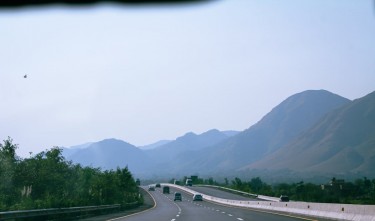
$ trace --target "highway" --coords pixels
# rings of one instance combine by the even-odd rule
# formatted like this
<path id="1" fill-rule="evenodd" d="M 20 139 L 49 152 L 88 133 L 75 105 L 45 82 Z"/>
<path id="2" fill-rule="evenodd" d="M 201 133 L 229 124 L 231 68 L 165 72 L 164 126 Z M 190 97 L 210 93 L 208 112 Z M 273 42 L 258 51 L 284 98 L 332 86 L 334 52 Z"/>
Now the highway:
<path id="1" fill-rule="evenodd" d="M 198 220 L 207 221 L 246 221 L 250 220 L 263 221 L 276 221 L 317 220 L 322 221 L 325 219 L 320 219 L 301 217 L 285 214 L 279 214 L 234 207 L 230 207 L 216 204 L 205 201 L 192 201 L 192 195 L 176 189 L 171 188 L 170 194 L 163 194 L 161 188 L 156 188 L 156 191 L 149 191 L 156 203 L 153 208 L 139 213 L 110 220 L 113 221 L 172 221 L 194 221 Z M 214 194 L 224 194 L 227 198 L 230 197 L 233 199 L 240 196 L 225 192 L 215 192 L 221 190 L 204 190 L 204 187 L 193 187 L 198 192 L 198 188 L 202 192 L 207 191 L 214 191 Z M 182 202 L 178 201 L 174 202 L 174 192 L 177 191 L 182 193 Z"/>
<path id="2" fill-rule="evenodd" d="M 258 199 L 253 198 L 246 196 L 239 195 L 224 191 L 216 188 L 212 188 L 200 186 L 193 186 L 189 188 L 197 192 L 211 196 L 218 197 L 223 199 L 240 200 L 257 201 Z"/>

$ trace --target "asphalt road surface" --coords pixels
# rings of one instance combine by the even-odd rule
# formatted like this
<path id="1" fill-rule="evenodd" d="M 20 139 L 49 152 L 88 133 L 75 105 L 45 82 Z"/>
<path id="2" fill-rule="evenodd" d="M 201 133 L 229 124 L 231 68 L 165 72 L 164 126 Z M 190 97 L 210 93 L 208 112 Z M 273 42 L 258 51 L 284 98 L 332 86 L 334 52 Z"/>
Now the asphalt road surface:
<path id="1" fill-rule="evenodd" d="M 110 221 L 122 221 L 120 220 L 129 221 L 201 221 L 246 221 L 250 220 L 259 221 L 276 221 L 317 220 L 321 221 L 322 219 L 309 218 L 286 214 L 280 214 L 254 210 L 220 205 L 204 201 L 192 201 L 192 195 L 176 189 L 171 188 L 170 194 L 163 194 L 161 188 L 156 188 L 156 191 L 149 191 L 149 192 L 156 202 L 155 207 L 142 212 L 113 219 Z M 174 192 L 179 191 L 182 195 L 182 201 L 174 201 Z M 232 197 L 238 197 L 234 193 Z M 231 194 L 226 192 L 222 194 Z"/>

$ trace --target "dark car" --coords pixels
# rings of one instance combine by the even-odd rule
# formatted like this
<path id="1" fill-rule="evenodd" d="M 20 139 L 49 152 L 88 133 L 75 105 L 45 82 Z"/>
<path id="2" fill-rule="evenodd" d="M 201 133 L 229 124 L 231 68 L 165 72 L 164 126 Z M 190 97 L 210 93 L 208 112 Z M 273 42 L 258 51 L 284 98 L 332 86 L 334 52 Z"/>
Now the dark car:
<path id="1" fill-rule="evenodd" d="M 169 194 L 170 193 L 170 189 L 169 186 L 163 186 L 163 194 Z"/>
<path id="2" fill-rule="evenodd" d="M 285 195 L 281 195 L 280 198 L 280 202 L 289 202 L 289 197 Z"/>
<path id="3" fill-rule="evenodd" d="M 176 200 L 182 201 L 182 197 L 181 193 L 177 192 L 175 192 L 174 197 L 174 201 L 178 201 Z"/>
<path id="4" fill-rule="evenodd" d="M 154 186 L 157 188 L 161 188 L 161 187 L 160 183 L 158 183 Z"/>
<path id="5" fill-rule="evenodd" d="M 193 201 L 203 201 L 203 198 L 201 194 L 194 194 L 193 197 Z"/>

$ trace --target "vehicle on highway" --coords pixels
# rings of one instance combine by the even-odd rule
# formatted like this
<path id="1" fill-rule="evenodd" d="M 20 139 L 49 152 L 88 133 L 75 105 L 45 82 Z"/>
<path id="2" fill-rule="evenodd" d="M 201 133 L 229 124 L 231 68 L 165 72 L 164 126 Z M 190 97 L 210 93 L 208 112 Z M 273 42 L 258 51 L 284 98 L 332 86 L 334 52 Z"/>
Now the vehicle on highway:
<path id="1" fill-rule="evenodd" d="M 151 186 L 148 186 L 148 190 L 151 191 L 155 191 L 155 187 L 153 185 L 149 185 Z"/>
<path id="2" fill-rule="evenodd" d="M 181 182 L 177 180 L 174 180 L 174 184 L 177 185 L 181 185 Z"/>
<path id="3" fill-rule="evenodd" d="M 175 192 L 174 197 L 174 201 L 178 201 L 176 200 L 182 201 L 182 197 L 181 193 L 177 192 Z"/>
<path id="4" fill-rule="evenodd" d="M 163 186 L 163 194 L 169 194 L 170 193 L 170 189 L 169 186 Z"/>
<path id="5" fill-rule="evenodd" d="M 280 198 L 280 202 L 289 202 L 289 197 L 285 195 L 281 195 Z"/>
<path id="6" fill-rule="evenodd" d="M 190 179 L 188 178 L 185 183 L 186 186 L 192 186 L 192 179 Z"/>
<path id="7" fill-rule="evenodd" d="M 160 183 L 156 183 L 155 187 L 157 188 L 161 188 L 161 184 Z"/>
<path id="8" fill-rule="evenodd" d="M 203 201 L 203 196 L 200 194 L 194 194 L 193 197 L 193 201 Z"/>

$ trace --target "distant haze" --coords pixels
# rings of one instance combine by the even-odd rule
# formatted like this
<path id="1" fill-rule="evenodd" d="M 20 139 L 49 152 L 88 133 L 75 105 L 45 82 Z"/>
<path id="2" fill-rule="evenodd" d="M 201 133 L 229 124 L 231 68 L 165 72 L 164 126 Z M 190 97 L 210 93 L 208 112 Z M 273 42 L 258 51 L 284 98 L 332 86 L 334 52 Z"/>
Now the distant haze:
<path id="1" fill-rule="evenodd" d="M 292 95 L 275 107 L 258 122 L 246 130 L 238 133 L 232 132 L 230 137 L 224 132 L 214 129 L 201 134 L 197 134 L 190 132 L 172 141 L 148 150 L 138 148 L 121 140 L 109 139 L 94 143 L 85 148 L 78 146 L 62 151 L 68 160 L 85 165 L 90 165 L 104 169 L 114 169 L 119 166 L 127 166 L 138 177 L 149 179 L 150 177 L 169 179 L 191 174 L 209 177 L 232 177 L 239 176 L 243 177 L 260 176 L 274 182 L 286 181 L 290 182 L 306 179 L 317 181 L 337 177 L 352 179 L 360 177 L 374 177 L 375 154 L 374 150 L 375 134 L 375 91 L 359 99 L 352 101 L 325 90 L 310 90 Z"/>
<path id="2" fill-rule="evenodd" d="M 155 142 L 155 143 L 143 146 L 138 147 L 144 150 L 154 149 L 160 146 L 162 146 L 169 143 L 170 142 L 172 141 L 169 140 L 160 140 L 162 141 Z"/>
<path id="3" fill-rule="evenodd" d="M 156 6 L 122 6 L 114 4 L 102 4 L 84 7 L 51 6 L 34 8 L 0 9 L 0 108 L 0 139 L 5 140 L 9 135 L 20 147 L 16 152 L 23 157 L 56 146 L 70 146 L 112 138 L 123 140 L 135 146 L 145 146 L 161 140 L 173 140 L 188 132 L 200 134 L 213 129 L 242 131 L 257 123 L 265 114 L 292 94 L 311 89 L 324 89 L 351 100 L 362 97 L 375 90 L 375 21 L 373 0 L 358 1 L 334 0 L 299 1 L 295 0 L 277 1 L 226 0 L 194 5 Z"/>

